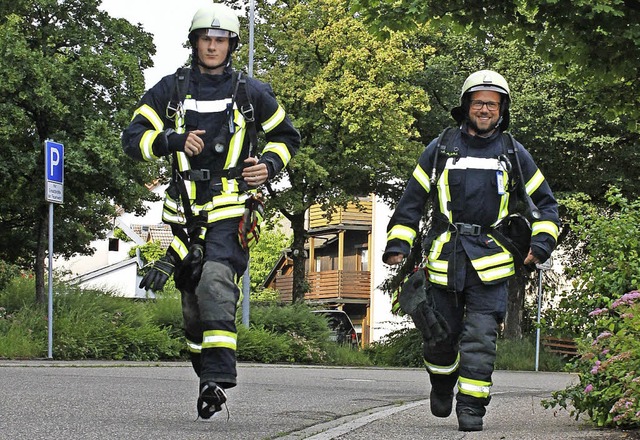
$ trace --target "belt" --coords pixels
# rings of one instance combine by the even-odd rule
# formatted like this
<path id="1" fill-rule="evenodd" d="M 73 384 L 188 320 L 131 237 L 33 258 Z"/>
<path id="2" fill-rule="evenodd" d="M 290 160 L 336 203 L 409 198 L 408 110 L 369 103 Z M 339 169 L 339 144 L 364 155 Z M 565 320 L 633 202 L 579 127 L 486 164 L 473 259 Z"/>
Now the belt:
<path id="1" fill-rule="evenodd" d="M 227 179 L 238 179 L 242 174 L 242 169 L 245 167 L 233 167 L 228 169 L 211 171 L 207 169 L 193 170 L 188 170 L 177 173 L 185 180 L 196 181 L 209 181 L 213 177 L 223 177 Z"/>
<path id="2" fill-rule="evenodd" d="M 485 232 L 489 232 L 490 228 L 483 227 L 480 225 L 475 224 L 459 223 L 455 223 L 451 226 L 453 227 L 453 231 L 460 235 L 478 236 Z"/>

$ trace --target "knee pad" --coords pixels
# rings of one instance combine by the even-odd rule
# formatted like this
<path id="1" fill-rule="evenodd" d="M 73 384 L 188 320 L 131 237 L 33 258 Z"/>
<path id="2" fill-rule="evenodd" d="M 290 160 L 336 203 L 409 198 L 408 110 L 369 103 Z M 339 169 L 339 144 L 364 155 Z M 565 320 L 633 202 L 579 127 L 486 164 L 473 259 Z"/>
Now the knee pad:
<path id="1" fill-rule="evenodd" d="M 200 314 L 201 321 L 235 321 L 236 306 L 239 296 L 239 290 L 235 282 L 235 273 L 232 268 L 224 264 L 213 261 L 207 261 L 204 265 L 202 275 L 197 287 L 196 292 Z"/>

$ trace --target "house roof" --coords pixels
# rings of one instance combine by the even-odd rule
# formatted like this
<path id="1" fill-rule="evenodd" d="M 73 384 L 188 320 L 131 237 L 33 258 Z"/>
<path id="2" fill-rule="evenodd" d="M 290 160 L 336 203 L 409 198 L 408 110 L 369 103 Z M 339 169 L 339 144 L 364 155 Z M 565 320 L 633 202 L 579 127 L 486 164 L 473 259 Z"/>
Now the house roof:
<path id="1" fill-rule="evenodd" d="M 139 235 L 145 242 L 156 241 L 160 242 L 161 248 L 166 249 L 169 247 L 173 239 L 173 235 L 170 226 L 166 224 L 159 224 L 155 225 L 131 225 L 131 229 Z"/>

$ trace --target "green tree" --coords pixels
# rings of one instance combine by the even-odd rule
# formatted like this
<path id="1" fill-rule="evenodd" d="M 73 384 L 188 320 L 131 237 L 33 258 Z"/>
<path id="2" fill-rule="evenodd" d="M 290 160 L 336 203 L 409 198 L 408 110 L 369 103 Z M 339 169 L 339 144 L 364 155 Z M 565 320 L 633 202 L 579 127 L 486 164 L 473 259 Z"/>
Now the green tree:
<path id="1" fill-rule="evenodd" d="M 118 205 L 128 211 L 142 212 L 141 200 L 151 197 L 144 185 L 154 173 L 127 160 L 122 153 L 119 137 L 144 86 L 142 71 L 151 65 L 150 57 L 155 51 L 150 34 L 122 19 L 114 19 L 98 9 L 99 0 L 70 0 L 53 2 L 45 0 L 17 0 L 0 5 L 0 109 L 0 174 L 4 187 L 0 213 L 0 250 L 5 260 L 36 271 L 36 301 L 44 302 L 44 265 L 47 246 L 48 207 L 44 199 L 43 145 L 45 140 L 52 139 L 65 145 L 64 204 L 54 208 L 54 250 L 57 255 L 69 256 L 75 253 L 90 254 L 89 241 L 103 236 Z"/>
<path id="2" fill-rule="evenodd" d="M 267 224 L 263 229 L 260 235 L 260 240 L 256 246 L 251 250 L 250 263 L 250 271 L 251 279 L 250 292 L 255 293 L 260 291 L 263 284 L 269 274 L 274 267 L 286 248 L 288 248 L 291 242 L 291 237 L 282 232 L 279 225 L 273 225 Z"/>
<path id="3" fill-rule="evenodd" d="M 610 119 L 619 116 L 625 120 L 629 129 L 636 132 L 640 131 L 638 120 L 640 113 L 640 96 L 637 92 L 640 85 L 640 3 L 636 0 L 544 0 L 481 2 L 462 0 L 443 2 L 434 0 L 353 0 L 353 8 L 366 19 L 371 28 L 384 32 L 389 30 L 410 29 L 421 23 L 434 19 L 455 23 L 464 34 L 476 36 L 482 41 L 507 24 L 512 24 L 510 38 L 535 48 L 539 55 L 551 63 L 557 71 L 568 74 L 576 83 L 586 82 L 591 86 L 588 97 L 607 106 L 600 105 L 596 106 L 594 113 L 607 113 Z"/>
<path id="4" fill-rule="evenodd" d="M 305 289 L 304 274 L 305 212 L 311 205 L 320 204 L 328 211 L 360 196 L 373 192 L 385 198 L 397 197 L 403 185 L 398 185 L 398 176 L 403 181 L 408 177 L 422 148 L 413 125 L 417 115 L 428 111 L 426 93 L 412 80 L 422 66 L 421 61 L 427 48 L 411 48 L 405 33 L 393 34 L 387 42 L 373 39 L 361 22 L 348 11 L 346 1 L 326 0 L 303 1 L 257 1 L 257 12 L 255 66 L 256 76 L 269 81 L 302 135 L 302 147 L 284 174 L 290 185 L 280 185 L 282 189 L 268 201 L 272 207 L 281 211 L 291 223 L 293 231 L 292 255 L 294 260 L 294 301 L 302 301 Z"/>

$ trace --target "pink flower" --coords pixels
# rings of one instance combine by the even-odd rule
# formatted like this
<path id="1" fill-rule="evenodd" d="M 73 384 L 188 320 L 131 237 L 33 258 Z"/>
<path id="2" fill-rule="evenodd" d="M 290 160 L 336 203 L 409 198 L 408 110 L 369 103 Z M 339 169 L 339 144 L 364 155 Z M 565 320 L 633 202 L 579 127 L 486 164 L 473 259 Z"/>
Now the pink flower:
<path id="1" fill-rule="evenodd" d="M 622 297 L 615 301 L 613 303 L 611 307 L 614 308 L 624 304 L 629 304 L 633 303 L 635 299 L 640 298 L 640 291 L 635 290 L 637 291 L 632 291 L 623 295 Z"/>
<path id="2" fill-rule="evenodd" d="M 597 361 L 596 359 L 594 367 L 591 370 L 591 374 L 597 374 L 600 368 L 601 363 L 598 359 Z"/>
<path id="3" fill-rule="evenodd" d="M 584 391 L 585 394 L 587 394 L 594 390 L 592 389 L 594 388 L 592 384 L 588 384 L 585 388 Z"/>
<path id="4" fill-rule="evenodd" d="M 589 313 L 588 317 L 589 316 L 591 317 L 600 315 L 608 312 L 608 309 L 606 308 L 598 308 Z"/>

